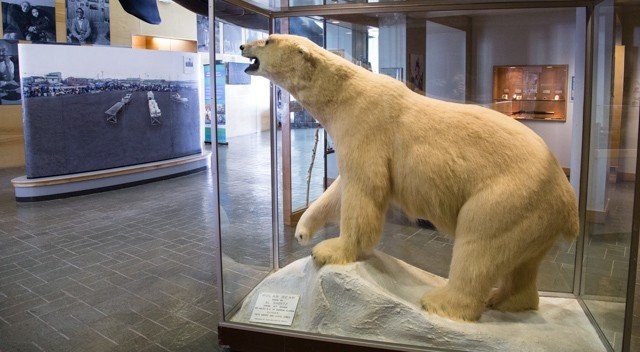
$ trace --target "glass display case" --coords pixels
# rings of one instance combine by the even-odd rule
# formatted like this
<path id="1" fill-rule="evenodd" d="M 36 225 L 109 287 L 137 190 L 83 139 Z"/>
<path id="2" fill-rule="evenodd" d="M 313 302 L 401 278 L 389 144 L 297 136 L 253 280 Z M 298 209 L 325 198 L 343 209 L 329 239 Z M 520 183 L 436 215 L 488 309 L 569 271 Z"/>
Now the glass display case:
<path id="1" fill-rule="evenodd" d="M 638 101 L 634 82 L 639 80 L 637 21 L 638 3 L 576 1 L 554 2 L 487 2 L 447 1 L 432 5 L 409 1 L 349 4 L 302 1 L 270 8 L 234 0 L 233 4 L 268 18 L 269 27 L 251 28 L 266 33 L 292 33 L 306 37 L 333 52 L 376 73 L 390 73 L 419 94 L 440 99 L 496 108 L 533 130 L 545 141 L 567 174 L 579 201 L 581 233 L 577 241 L 558 241 L 542 261 L 536 283 L 541 293 L 540 310 L 510 315 L 487 309 L 478 323 L 458 323 L 424 313 L 412 289 L 441 285 L 448 276 L 454 240 L 436 230 L 427 219 L 410 220 L 393 206 L 386 214 L 381 241 L 373 255 L 352 265 L 318 268 L 309 257 L 313 245 L 339 234 L 339 225 L 332 223 L 322 228 L 307 247 L 299 245 L 294 237 L 296 221 L 307 205 L 320 195 L 338 174 L 331 138 L 289 93 L 260 77 L 252 76 L 250 83 L 225 89 L 227 145 L 212 143 L 218 183 L 212 185 L 219 202 L 214 218 L 219 222 L 219 260 L 218 297 L 220 308 L 219 336 L 221 344 L 235 351 L 314 350 L 374 351 L 481 350 L 524 350 L 535 341 L 544 350 L 627 351 L 631 349 L 638 235 L 637 178 Z M 364 273 L 375 281 L 364 281 L 362 286 L 351 286 L 352 280 L 361 280 Z M 408 318 L 395 329 L 392 315 Z M 383 293 L 368 288 L 383 282 L 387 288 Z M 258 102 L 251 111 L 241 108 L 249 102 Z M 539 120 L 565 121 L 559 124 L 540 124 Z M 533 100 L 533 106 L 515 106 Z M 375 306 L 374 314 L 363 306 Z"/>
<path id="2" fill-rule="evenodd" d="M 536 119 L 550 121 L 566 121 L 566 113 L 567 79 L 568 65 L 536 65 L 534 66 L 495 66 L 493 72 L 493 108 L 517 119 Z"/>

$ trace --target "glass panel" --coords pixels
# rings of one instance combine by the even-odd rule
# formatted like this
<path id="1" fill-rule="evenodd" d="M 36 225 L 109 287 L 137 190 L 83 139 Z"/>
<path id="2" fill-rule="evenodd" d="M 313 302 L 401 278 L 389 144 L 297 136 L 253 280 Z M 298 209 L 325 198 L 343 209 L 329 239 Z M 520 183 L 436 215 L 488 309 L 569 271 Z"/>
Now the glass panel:
<path id="1" fill-rule="evenodd" d="M 616 351 L 622 350 L 622 345 L 629 259 L 634 201 L 639 112 L 637 83 L 640 76 L 640 63 L 638 59 L 638 21 L 628 14 L 634 5 L 618 8 L 614 7 L 612 1 L 606 1 L 596 7 L 594 16 L 595 42 L 594 46 L 593 89 L 591 134 L 587 202 L 586 242 L 584 252 L 582 290 L 587 305 L 609 342 Z"/>
<path id="2" fill-rule="evenodd" d="M 215 66 L 216 82 L 216 123 L 217 147 L 219 188 L 221 239 L 225 315 L 229 313 L 272 269 L 272 211 L 270 122 L 270 83 L 261 77 L 247 75 L 244 71 L 250 60 L 241 56 L 239 46 L 247 41 L 266 37 L 267 33 L 253 30 L 229 23 L 220 22 L 216 29 L 221 45 L 222 53 L 217 53 Z"/>
<path id="3" fill-rule="evenodd" d="M 323 153 L 324 147 L 323 130 L 305 111 L 293 113 L 291 135 L 291 145 L 292 209 L 295 211 L 301 209 L 307 208 L 310 203 L 323 193 L 324 189 L 324 160 Z"/>
<path id="4" fill-rule="evenodd" d="M 465 103 L 466 81 L 466 68 L 467 31 L 430 20 L 426 20 L 426 39 L 428 48 L 438 48 L 438 51 L 434 50 L 427 50 L 426 57 L 425 78 L 421 77 L 426 83 L 425 91 L 427 96 L 443 100 L 462 103 Z M 420 70 L 420 61 L 416 61 L 411 67 L 416 73 Z"/>
<path id="5" fill-rule="evenodd" d="M 551 63 L 562 64 L 566 74 L 561 77 L 563 87 L 569 87 L 571 79 L 580 78 L 584 65 L 583 51 L 579 49 L 565 50 L 584 40 L 584 22 L 576 20 L 585 11 L 573 9 L 524 10 L 412 13 L 384 13 L 359 16 L 358 25 L 333 15 L 326 22 L 326 47 L 350 60 L 403 81 L 416 92 L 446 100 L 471 103 L 492 107 L 493 66 L 521 62 L 541 66 Z M 435 274 L 447 277 L 453 242 L 451 238 L 436 231 L 426 218 L 412 223 L 399 209 L 389 209 L 379 249 Z M 543 138 L 568 173 L 580 163 L 579 135 L 574 129 L 581 124 L 582 118 L 579 114 L 583 99 L 579 92 L 562 92 L 572 96 L 561 103 L 567 121 L 551 125 L 530 121 L 521 121 Z M 572 292 L 575 254 L 575 244 L 559 240 L 543 261 L 538 278 L 538 288 L 543 291 Z M 319 33 L 321 26 L 316 18 L 288 18 L 291 32 L 315 38 L 320 43 Z M 296 168 L 295 163 L 301 162 L 307 167 L 310 147 L 299 148 L 294 144 L 299 138 L 292 129 L 292 171 Z M 310 253 L 293 243 L 283 243 L 282 265 Z M 292 181 L 292 197 L 298 205 L 305 196 L 306 188 L 298 186 Z M 320 236 L 314 237 L 314 243 L 338 233 L 335 223 L 322 230 Z M 423 249 L 430 256 L 406 251 L 406 241 L 410 237 L 412 245 Z M 335 155 L 328 153 L 327 158 L 327 172 L 337 172 Z M 292 235 L 295 226 L 285 226 L 283 241 L 293 240 Z M 306 167 L 298 167 L 299 177 L 303 178 Z M 578 174 L 576 169 L 572 182 L 576 187 Z M 424 76 L 432 81 L 424 86 Z M 296 161 L 301 152 L 306 158 Z M 475 38 L 473 43 L 467 43 L 468 38 Z M 553 33 L 541 39 L 544 33 Z M 515 27 L 528 29 L 515 31 Z M 470 57 L 475 58 L 472 66 Z"/>
<path id="6" fill-rule="evenodd" d="M 279 147 L 282 158 L 282 207 L 283 223 L 290 225 L 295 224 L 296 220 L 305 208 L 324 191 L 324 133 L 319 124 L 308 111 L 298 104 L 294 97 L 280 87 L 276 87 L 276 116 L 281 127 L 282 143 Z M 305 37 L 322 46 L 324 42 L 324 23 L 321 19 L 309 17 L 292 17 L 284 19 L 278 19 L 275 23 L 275 32 L 292 34 Z M 290 226 L 283 230 L 287 233 L 292 233 Z"/>
<path id="7" fill-rule="evenodd" d="M 418 94 L 428 95 L 441 87 L 438 98 L 492 107 L 494 66 L 515 65 L 563 65 L 567 70 L 563 87 L 573 87 L 571 82 L 583 80 L 584 64 L 584 48 L 575 43 L 584 43 L 585 9 L 555 8 L 522 10 L 389 13 L 336 15 L 319 18 L 302 17 L 278 18 L 275 22 L 275 32 L 290 33 L 305 36 L 342 56 L 375 72 L 389 75 L 405 83 Z M 444 277 L 448 276 L 453 246 L 452 238 L 436 230 L 427 219 L 410 219 L 399 209 L 392 207 L 386 215 L 382 237 L 377 249 L 431 273 Z M 291 175 L 290 184 L 283 187 L 283 199 L 289 186 L 294 211 L 300 199 L 306 198 L 306 177 L 316 136 L 309 131 L 297 131 L 294 127 L 300 121 L 313 121 L 313 117 L 304 115 L 304 109 L 283 90 L 275 89 L 276 115 L 282 126 L 282 149 L 289 137 L 290 160 L 283 160 L 282 171 L 289 167 Z M 518 121 L 536 132 L 547 144 L 575 186 L 579 177 L 580 143 L 583 97 L 579 90 L 571 90 L 571 95 L 563 102 L 566 109 L 566 120 L 551 124 L 538 121 Z M 538 288 L 543 291 L 572 292 L 576 244 L 559 240 L 544 259 L 538 277 Z M 295 222 L 283 225 L 279 245 L 281 266 L 286 266 L 295 260 L 309 255 L 313 245 L 339 234 L 339 226 L 332 222 L 320 230 L 307 248 L 300 246 L 293 237 Z M 332 139 L 319 138 L 315 161 L 325 150 L 327 182 L 338 177 Z M 427 77 L 435 77 L 444 85 L 424 85 Z M 285 132 L 285 124 L 291 128 L 290 134 Z M 514 118 L 505 114 L 504 119 Z M 321 183 L 311 180 L 312 185 Z M 309 199 L 315 199 L 312 192 Z"/>

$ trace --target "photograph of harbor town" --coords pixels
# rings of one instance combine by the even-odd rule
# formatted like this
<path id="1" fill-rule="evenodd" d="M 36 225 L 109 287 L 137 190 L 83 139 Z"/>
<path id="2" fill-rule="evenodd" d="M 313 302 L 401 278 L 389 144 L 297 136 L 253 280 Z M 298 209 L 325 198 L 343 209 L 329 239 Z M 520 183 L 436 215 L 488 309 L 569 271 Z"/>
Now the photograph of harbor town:
<path id="1" fill-rule="evenodd" d="M 92 171 L 170 159 L 201 153 L 199 120 L 201 115 L 197 72 L 190 73 L 183 69 L 184 56 L 191 54 L 102 47 L 67 47 L 62 51 L 51 45 L 20 46 L 22 87 L 27 177 L 34 178 Z M 86 51 L 82 56 L 96 59 L 85 63 L 88 67 L 80 68 L 78 62 L 69 58 L 69 49 Z M 68 55 L 67 62 L 54 55 Z M 53 56 L 59 65 L 53 65 L 49 62 Z M 194 54 L 192 60 L 198 60 Z"/>

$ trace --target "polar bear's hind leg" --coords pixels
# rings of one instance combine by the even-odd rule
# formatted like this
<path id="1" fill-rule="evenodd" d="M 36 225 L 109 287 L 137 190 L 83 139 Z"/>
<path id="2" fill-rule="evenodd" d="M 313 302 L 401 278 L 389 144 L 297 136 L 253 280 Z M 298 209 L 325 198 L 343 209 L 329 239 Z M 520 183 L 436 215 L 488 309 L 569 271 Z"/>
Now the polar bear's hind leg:
<path id="1" fill-rule="evenodd" d="M 433 289 L 424 294 L 421 300 L 422 306 L 426 311 L 456 320 L 469 321 L 475 321 L 479 319 L 486 306 L 486 299 L 493 284 L 500 275 L 499 270 L 484 251 L 478 251 L 478 241 L 461 241 L 455 240 L 448 283 L 443 287 Z"/>
<path id="2" fill-rule="evenodd" d="M 536 281 L 540 263 L 544 256 L 544 252 L 542 254 L 523 262 L 500 280 L 498 287 L 492 291 L 487 302 L 487 307 L 503 311 L 515 312 L 529 310 L 538 310 L 539 297 L 536 285 Z"/>

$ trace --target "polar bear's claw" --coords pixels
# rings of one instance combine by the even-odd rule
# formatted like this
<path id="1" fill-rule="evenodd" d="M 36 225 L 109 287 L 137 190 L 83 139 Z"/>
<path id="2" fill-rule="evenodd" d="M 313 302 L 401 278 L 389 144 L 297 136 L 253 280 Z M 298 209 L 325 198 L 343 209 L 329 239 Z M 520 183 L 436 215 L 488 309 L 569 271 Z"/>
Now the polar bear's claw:
<path id="1" fill-rule="evenodd" d="M 311 236 L 310 236 L 308 232 L 303 230 L 296 230 L 294 237 L 300 245 L 307 245 L 310 241 Z"/>

